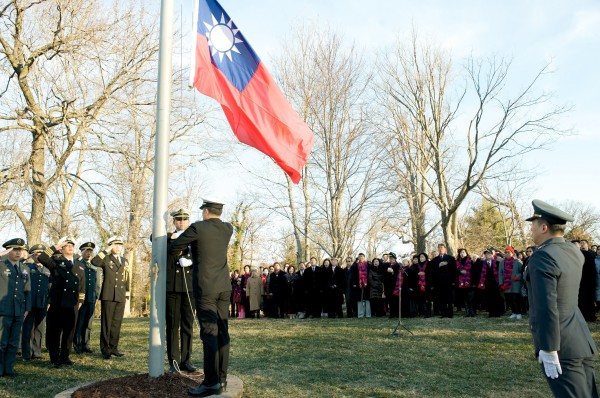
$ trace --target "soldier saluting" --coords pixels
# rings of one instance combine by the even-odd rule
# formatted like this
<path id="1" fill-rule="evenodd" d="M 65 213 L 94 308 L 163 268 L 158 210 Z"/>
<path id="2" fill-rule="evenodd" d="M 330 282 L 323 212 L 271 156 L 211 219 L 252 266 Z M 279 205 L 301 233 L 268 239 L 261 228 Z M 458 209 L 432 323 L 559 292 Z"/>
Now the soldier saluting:
<path id="1" fill-rule="evenodd" d="M 129 288 L 129 278 L 128 263 L 126 259 L 121 256 L 123 245 L 123 238 L 114 236 L 107 240 L 108 247 L 96 255 L 90 262 L 95 266 L 103 269 L 103 280 L 101 293 L 100 297 L 101 301 L 101 326 L 100 347 L 104 359 L 110 359 L 111 355 L 119 357 L 125 356 L 118 349 L 121 328 L 126 302 L 126 293 Z"/>
<path id="2" fill-rule="evenodd" d="M 101 278 L 101 271 L 90 262 L 95 246 L 94 242 L 87 242 L 82 244 L 79 248 L 81 255 L 76 261 L 76 264 L 83 268 L 85 273 L 85 298 L 79 310 L 78 315 L 75 333 L 75 337 L 74 346 L 75 352 L 79 354 L 83 352 L 92 353 L 93 351 L 90 346 L 90 340 L 91 330 L 96 301 L 99 294 L 99 281 Z"/>
<path id="3" fill-rule="evenodd" d="M 52 285 L 50 291 L 50 306 L 47 316 L 47 335 L 46 342 L 51 362 L 55 368 L 59 368 L 63 365 L 72 365 L 73 363 L 70 359 L 70 349 L 72 345 L 77 314 L 77 310 L 83 301 L 85 294 L 85 279 L 84 270 L 79 266 L 74 264 L 74 254 L 75 240 L 69 237 L 65 237 L 52 247 L 39 254 L 38 260 L 52 272 Z"/>
<path id="4" fill-rule="evenodd" d="M 31 310 L 25 318 L 23 325 L 21 346 L 23 358 L 26 361 L 32 359 L 41 359 L 42 342 L 44 334 L 46 316 L 49 299 L 50 278 L 51 274 L 50 270 L 41 264 L 38 259 L 39 255 L 48 248 L 42 244 L 32 245 L 29 250 L 31 262 L 25 262 L 29 268 L 29 272 L 31 284 Z"/>
<path id="5" fill-rule="evenodd" d="M 26 266 L 20 264 L 23 249 L 25 249 L 25 243 L 23 239 L 18 238 L 7 241 L 2 246 L 8 250 L 3 254 L 7 254 L 0 263 L 0 376 L 15 377 L 14 368 L 22 323 L 30 308 L 30 280 L 28 271 Z"/>

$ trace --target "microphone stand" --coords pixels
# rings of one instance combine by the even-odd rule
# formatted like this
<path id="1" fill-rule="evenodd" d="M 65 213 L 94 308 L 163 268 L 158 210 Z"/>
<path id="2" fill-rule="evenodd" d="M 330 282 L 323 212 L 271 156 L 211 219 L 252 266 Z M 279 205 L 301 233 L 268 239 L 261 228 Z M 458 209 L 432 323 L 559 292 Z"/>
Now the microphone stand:
<path id="1" fill-rule="evenodd" d="M 403 270 L 401 268 L 400 271 L 400 284 L 398 297 L 399 297 L 398 303 L 399 305 L 398 311 L 399 309 L 399 320 L 391 335 L 391 336 L 395 337 L 399 337 L 400 328 L 404 329 L 412 335 L 414 335 L 407 327 L 403 325 L 402 320 L 402 315 L 401 317 L 402 311 L 401 307 L 402 301 L 402 289 L 403 279 L 402 274 Z M 402 267 L 401 264 L 400 267 Z"/>

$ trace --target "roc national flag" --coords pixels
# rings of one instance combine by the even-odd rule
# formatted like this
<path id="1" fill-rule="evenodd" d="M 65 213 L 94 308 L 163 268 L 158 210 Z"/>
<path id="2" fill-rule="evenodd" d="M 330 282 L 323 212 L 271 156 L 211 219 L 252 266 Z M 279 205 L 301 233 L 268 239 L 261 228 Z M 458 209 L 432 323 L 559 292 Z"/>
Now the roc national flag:
<path id="1" fill-rule="evenodd" d="M 191 76 L 191 84 L 200 92 L 217 100 L 221 105 L 232 129 L 239 141 L 255 148 L 272 158 L 290 177 L 294 183 L 299 183 L 301 170 L 306 162 L 313 144 L 313 133 L 293 109 L 280 90 L 277 85 L 248 42 L 228 15 L 216 0 L 197 0 L 194 11 L 195 43 L 193 50 Z"/>

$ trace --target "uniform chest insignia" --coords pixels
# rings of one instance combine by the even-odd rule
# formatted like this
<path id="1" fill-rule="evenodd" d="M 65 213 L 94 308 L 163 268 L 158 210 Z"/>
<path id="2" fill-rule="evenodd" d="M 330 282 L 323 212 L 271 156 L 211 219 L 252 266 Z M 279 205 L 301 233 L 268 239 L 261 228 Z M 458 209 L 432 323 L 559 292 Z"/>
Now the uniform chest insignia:
<path id="1" fill-rule="evenodd" d="M 79 266 L 79 269 L 82 271 L 84 271 L 84 267 Z"/>
<path id="2" fill-rule="evenodd" d="M 38 272 L 34 269 L 32 269 L 31 272 L 31 274 L 34 274 Z"/>
<path id="3" fill-rule="evenodd" d="M 22 274 L 23 276 L 27 276 L 29 273 L 28 274 L 27 270 L 22 270 Z"/>
<path id="4" fill-rule="evenodd" d="M 5 269 L 4 273 L 7 275 L 10 275 L 11 273 L 10 269 Z"/>
<path id="5" fill-rule="evenodd" d="M 62 262 L 58 265 L 61 266 L 59 267 L 66 268 L 66 266 L 64 262 Z"/>

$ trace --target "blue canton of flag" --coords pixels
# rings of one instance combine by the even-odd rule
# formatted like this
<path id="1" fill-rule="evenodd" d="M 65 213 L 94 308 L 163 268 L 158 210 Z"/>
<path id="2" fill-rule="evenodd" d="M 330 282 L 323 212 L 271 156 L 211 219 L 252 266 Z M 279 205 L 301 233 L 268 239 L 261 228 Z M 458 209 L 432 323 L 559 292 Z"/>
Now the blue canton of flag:
<path id="1" fill-rule="evenodd" d="M 212 62 L 240 92 L 244 90 L 256 71 L 260 62 L 259 58 L 228 15 L 215 0 L 201 0 L 200 3 L 204 2 L 206 6 L 200 5 L 197 27 L 197 32 L 207 38 Z"/>

